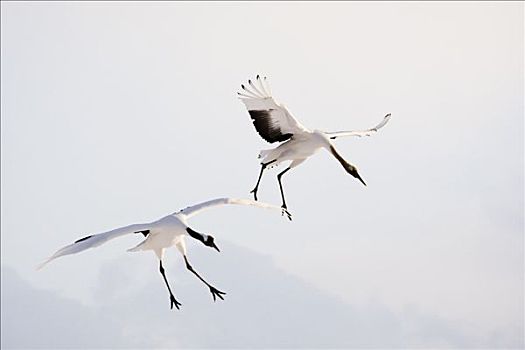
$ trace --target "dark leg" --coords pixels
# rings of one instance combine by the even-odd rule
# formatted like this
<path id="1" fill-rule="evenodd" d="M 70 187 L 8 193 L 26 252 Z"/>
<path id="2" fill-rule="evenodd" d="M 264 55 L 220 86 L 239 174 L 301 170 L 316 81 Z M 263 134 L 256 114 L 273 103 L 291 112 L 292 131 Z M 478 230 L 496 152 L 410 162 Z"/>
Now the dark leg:
<path id="1" fill-rule="evenodd" d="M 218 290 L 203 279 L 193 268 L 189 263 L 189 262 L 186 256 L 184 254 L 184 258 L 186 265 L 187 269 L 191 271 L 194 274 L 205 284 L 209 287 L 210 291 L 212 294 L 214 301 L 216 301 L 216 297 L 218 297 L 223 300 L 224 300 L 223 296 L 221 296 L 226 294 L 227 293 Z"/>
<path id="2" fill-rule="evenodd" d="M 159 268 L 160 272 L 162 275 L 167 287 L 170 294 L 171 309 L 173 309 L 174 304 L 176 308 L 179 309 L 179 306 L 183 304 L 181 304 L 176 300 L 172 292 L 166 277 L 165 275 L 165 271 L 162 264 L 162 262 L 160 259 L 160 266 Z"/>
<path id="3" fill-rule="evenodd" d="M 283 190 L 281 180 L 282 175 L 291 169 L 289 166 L 288 168 L 283 171 L 277 175 L 278 180 L 280 188 L 282 199 L 283 203 L 281 207 L 283 208 L 283 216 L 285 212 L 286 213 L 290 221 L 292 220 L 291 218 L 291 214 L 287 211 L 287 207 L 286 204 Z"/>
<path id="4" fill-rule="evenodd" d="M 256 184 L 254 188 L 250 193 L 254 193 L 254 199 L 257 200 L 257 193 L 260 181 L 261 181 L 262 175 L 265 169 L 268 165 L 273 163 L 277 161 L 275 160 L 274 160 L 267 163 L 261 163 L 261 168 L 257 183 Z"/>

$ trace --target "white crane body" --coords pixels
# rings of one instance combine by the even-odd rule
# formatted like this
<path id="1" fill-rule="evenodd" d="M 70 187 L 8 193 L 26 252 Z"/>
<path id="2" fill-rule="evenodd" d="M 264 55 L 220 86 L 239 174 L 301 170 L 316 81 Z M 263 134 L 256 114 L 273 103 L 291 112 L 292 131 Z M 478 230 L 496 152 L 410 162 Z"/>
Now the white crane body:
<path id="1" fill-rule="evenodd" d="M 162 263 L 165 250 L 174 245 L 183 256 L 188 270 L 194 274 L 209 288 L 214 300 L 218 298 L 223 299 L 224 292 L 218 290 L 203 279 L 193 268 L 188 261 L 185 242 L 185 238 L 189 236 L 198 240 L 205 245 L 220 251 L 216 244 L 213 236 L 197 232 L 189 227 L 187 219 L 195 215 L 202 210 L 216 206 L 230 204 L 254 206 L 282 211 L 282 208 L 273 205 L 245 199 L 225 198 L 219 198 L 188 207 L 149 223 L 129 225 L 109 231 L 84 237 L 67 246 L 60 249 L 38 266 L 39 270 L 53 260 L 63 256 L 78 253 L 88 249 L 96 247 L 112 239 L 128 234 L 141 234 L 146 238 L 133 248 L 127 250 L 131 252 L 145 251 L 150 250 L 154 252 L 159 260 L 159 269 L 168 289 L 170 295 L 171 309 L 174 305 L 178 309 L 181 304 L 175 299 L 165 275 L 165 271 Z"/>
<path id="2" fill-rule="evenodd" d="M 284 105 L 277 103 L 271 95 L 271 90 L 266 78 L 261 78 L 257 75 L 255 83 L 248 79 L 248 87 L 242 84 L 242 91 L 238 92 L 238 96 L 247 108 L 256 130 L 264 140 L 271 143 L 283 142 L 275 148 L 260 151 L 259 156 L 261 160 L 261 169 L 257 183 L 252 191 L 255 200 L 257 200 L 257 192 L 263 172 L 268 167 L 274 167 L 285 161 L 291 161 L 290 165 L 277 176 L 281 192 L 283 210 L 287 210 L 281 179 L 282 175 L 289 170 L 299 165 L 322 148 L 326 149 L 337 159 L 347 172 L 366 185 L 355 166 L 347 162 L 336 150 L 330 139 L 346 136 L 369 136 L 384 126 L 389 121 L 391 114 L 387 114 L 379 124 L 368 130 L 352 131 L 325 132 L 318 130 L 311 131 L 298 122 Z M 292 215 L 286 212 L 290 221 Z"/>

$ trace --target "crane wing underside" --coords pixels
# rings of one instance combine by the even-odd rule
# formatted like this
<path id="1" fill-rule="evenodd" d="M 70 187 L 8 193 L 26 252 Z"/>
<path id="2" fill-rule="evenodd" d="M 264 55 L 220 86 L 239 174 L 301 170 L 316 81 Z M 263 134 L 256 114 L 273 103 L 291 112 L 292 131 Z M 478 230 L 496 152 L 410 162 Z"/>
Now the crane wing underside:
<path id="1" fill-rule="evenodd" d="M 344 131 L 330 132 L 325 132 L 325 135 L 331 139 L 334 139 L 338 137 L 353 136 L 361 137 L 364 136 L 369 136 L 374 133 L 376 132 L 387 124 L 390 119 L 391 115 L 392 114 L 388 113 L 379 124 L 369 129 L 365 130 Z"/>
<path id="2" fill-rule="evenodd" d="M 247 199 L 229 198 L 225 197 L 211 200 L 187 207 L 173 214 L 174 215 L 182 215 L 189 218 L 195 215 L 203 210 L 214 207 L 224 205 L 235 205 L 254 206 L 262 208 L 271 209 L 282 211 L 282 208 L 274 205 L 258 201 Z"/>
<path id="3" fill-rule="evenodd" d="M 258 75 L 255 83 L 248 79 L 248 86 L 241 85 L 243 91 L 238 93 L 239 97 L 245 105 L 256 129 L 262 138 L 271 143 L 285 141 L 291 138 L 296 134 L 308 132 L 308 130 L 297 121 L 284 106 L 279 104 L 272 98 L 269 86 L 265 78 L 261 79 Z"/>
<path id="4" fill-rule="evenodd" d="M 38 269 L 43 268 L 46 264 L 55 259 L 62 256 L 78 253 L 91 248 L 97 247 L 110 240 L 127 234 L 141 233 L 146 237 L 149 232 L 149 228 L 152 224 L 133 224 L 106 232 L 87 236 L 77 240 L 73 243 L 62 248 L 57 251 L 50 257 L 41 264 L 39 265 Z"/>

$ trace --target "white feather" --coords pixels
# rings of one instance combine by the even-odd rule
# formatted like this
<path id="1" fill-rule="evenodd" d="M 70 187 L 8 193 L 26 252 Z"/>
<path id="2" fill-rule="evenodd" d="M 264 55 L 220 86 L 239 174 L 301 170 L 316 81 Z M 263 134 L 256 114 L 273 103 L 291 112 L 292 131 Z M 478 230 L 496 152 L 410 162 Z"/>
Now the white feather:
<path id="1" fill-rule="evenodd" d="M 325 134 L 329 137 L 333 139 L 337 137 L 354 136 L 362 137 L 363 136 L 370 136 L 371 134 L 376 132 L 387 124 L 387 123 L 390 119 L 391 115 L 390 113 L 385 116 L 381 122 L 372 128 L 366 130 L 354 131 L 347 131 L 329 132 L 325 132 Z"/>
<path id="2" fill-rule="evenodd" d="M 38 266 L 37 269 L 41 269 L 54 259 L 67 255 L 78 253 L 101 245 L 112 239 L 125 235 L 147 230 L 150 231 L 142 243 L 127 251 L 154 250 L 158 256 L 164 249 L 173 245 L 179 237 L 187 235 L 186 228 L 186 219 L 192 217 L 202 210 L 217 206 L 230 204 L 255 206 L 257 207 L 275 209 L 284 213 L 281 208 L 273 205 L 260 202 L 256 202 L 248 199 L 224 198 L 219 198 L 191 206 L 150 223 L 130 225 L 105 232 L 85 237 L 80 239 L 75 242 L 60 249 Z"/>

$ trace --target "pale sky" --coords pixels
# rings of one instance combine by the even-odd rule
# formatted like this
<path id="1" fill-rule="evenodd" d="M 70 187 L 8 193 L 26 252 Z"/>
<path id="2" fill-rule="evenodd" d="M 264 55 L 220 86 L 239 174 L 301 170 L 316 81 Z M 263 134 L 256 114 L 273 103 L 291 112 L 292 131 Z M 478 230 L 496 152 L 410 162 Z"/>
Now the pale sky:
<path id="1" fill-rule="evenodd" d="M 215 3 L 1 2 L 1 194 L 2 348 L 155 347 L 377 347 L 518 348 L 524 345 L 524 2 L 484 2 Z M 347 174 L 333 157 L 324 150 L 282 177 L 292 223 L 270 211 L 244 207 L 216 208 L 191 219 L 193 229 L 215 235 L 221 254 L 189 242 L 189 255 L 196 269 L 228 293 L 225 301 L 214 304 L 207 290 L 187 271 L 174 248 L 166 255 L 165 268 L 183 308 L 172 312 L 154 254 L 125 252 L 140 241 L 140 236 L 125 237 L 79 255 L 60 258 L 38 273 L 34 267 L 57 249 L 81 237 L 133 223 L 153 220 L 186 206 L 221 196 L 248 197 L 259 172 L 258 151 L 273 147 L 260 138 L 236 92 L 240 84 L 258 74 L 268 76 L 274 94 L 307 128 L 331 131 L 373 127 L 386 113 L 393 113 L 390 123 L 372 137 L 335 140 L 339 153 L 358 168 L 367 188 Z M 258 195 L 262 201 L 281 204 L 275 168 L 264 175 Z"/>

